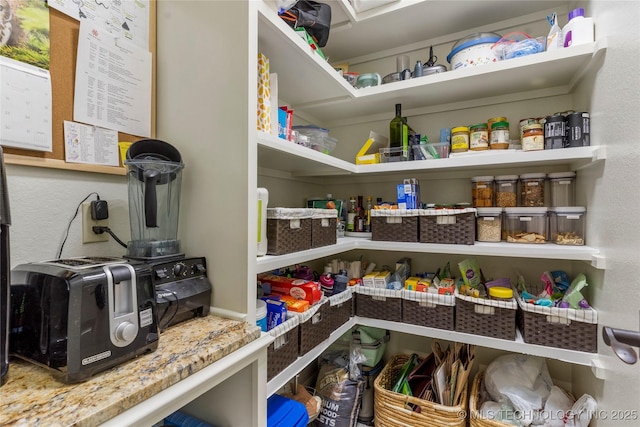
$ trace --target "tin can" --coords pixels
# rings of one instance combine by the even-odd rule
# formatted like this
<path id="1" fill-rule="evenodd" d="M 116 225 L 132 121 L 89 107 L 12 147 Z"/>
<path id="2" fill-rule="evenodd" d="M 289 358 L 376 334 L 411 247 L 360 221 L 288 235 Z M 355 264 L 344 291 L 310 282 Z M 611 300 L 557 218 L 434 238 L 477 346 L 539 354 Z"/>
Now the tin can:
<path id="1" fill-rule="evenodd" d="M 545 121 L 544 128 L 544 149 L 554 149 L 563 148 L 565 145 L 564 141 L 565 139 L 565 120 L 563 116 L 557 113 L 556 115 L 548 116 Z"/>
<path id="2" fill-rule="evenodd" d="M 576 112 L 566 116 L 566 122 L 564 147 L 573 147 L 590 146 L 590 115 L 586 112 Z"/>

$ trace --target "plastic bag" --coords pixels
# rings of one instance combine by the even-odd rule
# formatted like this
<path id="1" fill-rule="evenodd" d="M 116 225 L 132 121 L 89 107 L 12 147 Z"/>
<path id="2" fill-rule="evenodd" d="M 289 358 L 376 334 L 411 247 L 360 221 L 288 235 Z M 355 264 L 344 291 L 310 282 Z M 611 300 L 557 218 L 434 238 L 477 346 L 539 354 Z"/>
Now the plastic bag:
<path id="1" fill-rule="evenodd" d="M 532 37 L 525 33 L 521 32 L 511 32 L 504 36 L 492 46 L 492 50 L 495 52 L 495 56 L 501 60 L 511 59 L 516 57 L 525 56 L 545 51 L 545 42 Z"/>

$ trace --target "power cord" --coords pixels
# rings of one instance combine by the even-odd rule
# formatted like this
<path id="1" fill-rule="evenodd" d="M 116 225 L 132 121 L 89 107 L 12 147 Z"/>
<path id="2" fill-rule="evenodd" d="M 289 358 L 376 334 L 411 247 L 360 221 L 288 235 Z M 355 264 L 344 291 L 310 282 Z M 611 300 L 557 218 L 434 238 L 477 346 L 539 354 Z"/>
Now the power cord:
<path id="1" fill-rule="evenodd" d="M 125 248 L 127 248 L 127 244 L 125 244 L 122 240 L 118 238 L 115 234 L 109 227 L 105 226 L 93 226 L 92 229 L 95 234 L 103 234 L 104 232 L 108 233 L 111 237 L 113 237 L 115 241 Z"/>
<path id="2" fill-rule="evenodd" d="M 69 222 L 66 231 L 64 238 L 61 244 L 56 258 L 60 260 L 63 249 L 68 237 L 70 229 L 72 223 L 78 215 L 78 214 L 83 203 L 93 195 L 96 195 L 96 200 L 100 200 L 99 194 L 95 192 L 91 192 L 79 203 L 76 209 L 75 213 Z"/>

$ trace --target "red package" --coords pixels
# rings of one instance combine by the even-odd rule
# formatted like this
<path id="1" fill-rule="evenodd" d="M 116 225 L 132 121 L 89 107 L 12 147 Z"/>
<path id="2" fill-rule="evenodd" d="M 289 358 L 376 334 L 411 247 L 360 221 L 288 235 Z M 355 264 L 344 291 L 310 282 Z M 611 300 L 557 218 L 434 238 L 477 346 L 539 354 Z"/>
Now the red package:
<path id="1" fill-rule="evenodd" d="M 302 279 L 291 278 L 269 274 L 264 274 L 262 275 L 258 275 L 258 281 L 270 284 L 272 293 L 287 295 L 289 295 L 297 299 L 302 299 L 308 301 L 310 305 L 312 305 L 320 301 L 322 295 L 322 291 L 319 283 Z"/>

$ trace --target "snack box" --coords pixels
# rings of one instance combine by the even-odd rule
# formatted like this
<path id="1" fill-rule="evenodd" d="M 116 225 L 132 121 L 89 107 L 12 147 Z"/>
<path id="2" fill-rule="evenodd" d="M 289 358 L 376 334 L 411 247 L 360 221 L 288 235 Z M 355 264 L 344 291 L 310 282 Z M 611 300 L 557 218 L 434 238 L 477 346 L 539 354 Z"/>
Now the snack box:
<path id="1" fill-rule="evenodd" d="M 295 312 L 303 312 L 309 309 L 310 305 L 307 300 L 300 299 L 296 299 L 295 297 L 288 295 L 281 295 L 281 299 L 286 305 L 288 311 Z"/>
<path id="2" fill-rule="evenodd" d="M 362 285 L 364 286 L 371 287 L 375 287 L 375 277 L 381 272 L 377 271 L 374 271 L 370 273 L 365 275 L 362 279 Z"/>
<path id="3" fill-rule="evenodd" d="M 271 286 L 271 292 L 284 295 L 289 295 L 297 299 L 302 299 L 308 301 L 310 305 L 316 304 L 322 298 L 322 291 L 319 283 L 302 279 L 291 278 L 269 274 L 258 275 L 258 281 L 270 284 Z"/>
<path id="4" fill-rule="evenodd" d="M 374 281 L 374 287 L 377 288 L 382 289 L 386 289 L 391 277 L 391 272 L 389 271 L 381 271 L 375 276 Z"/>

